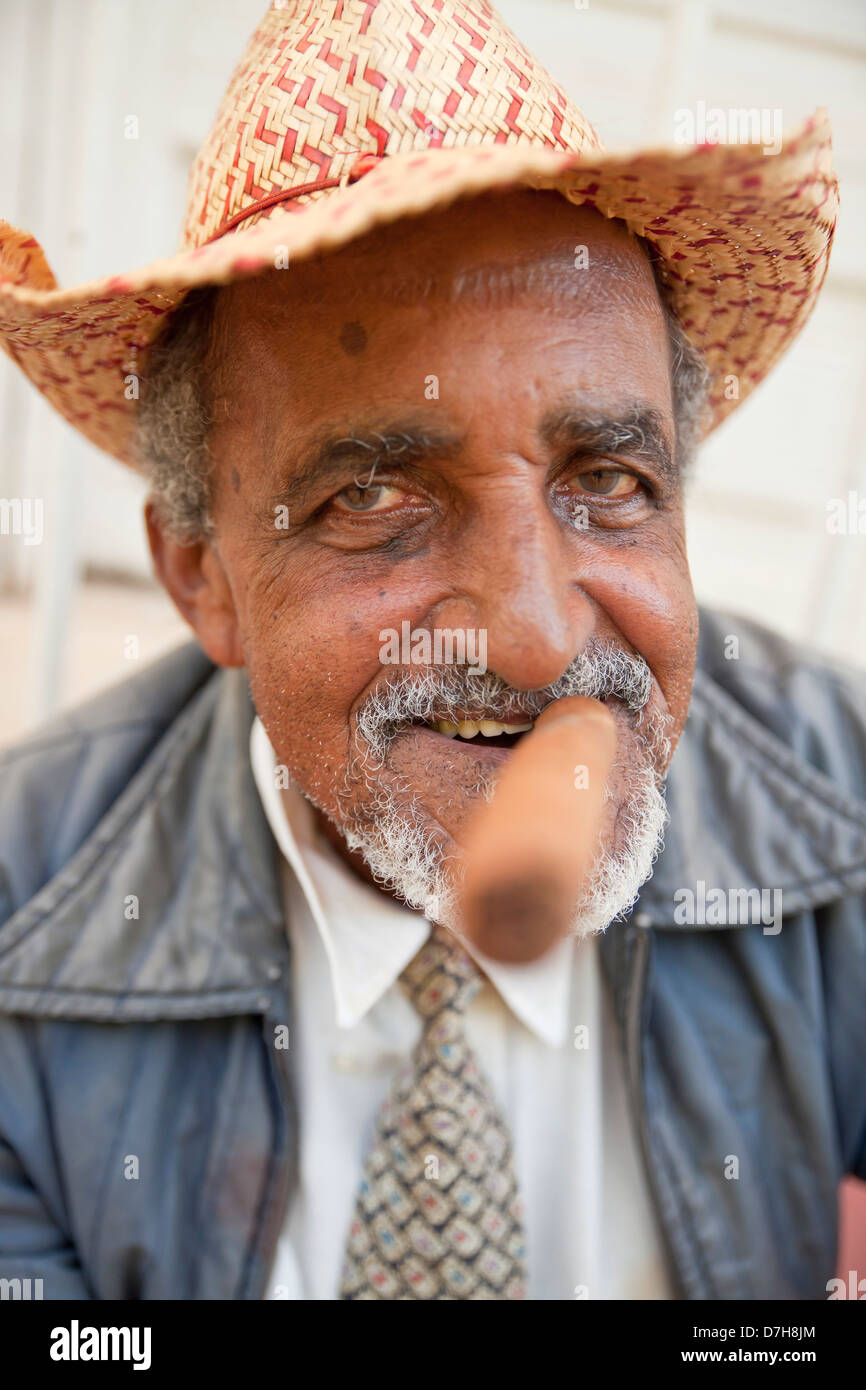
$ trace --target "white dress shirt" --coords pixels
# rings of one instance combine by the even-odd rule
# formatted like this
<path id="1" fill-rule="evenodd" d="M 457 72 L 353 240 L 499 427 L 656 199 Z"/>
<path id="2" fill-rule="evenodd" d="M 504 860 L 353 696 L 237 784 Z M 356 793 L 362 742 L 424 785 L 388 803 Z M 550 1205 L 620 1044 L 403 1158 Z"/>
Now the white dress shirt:
<path id="1" fill-rule="evenodd" d="M 504 965 L 472 952 L 489 977 L 466 1010 L 466 1032 L 510 1128 L 524 1213 L 530 1298 L 538 1300 L 667 1298 L 672 1296 L 627 1107 L 621 1059 L 607 988 L 601 977 L 597 939 L 570 939 L 530 966 Z M 282 852 L 284 900 L 293 953 L 290 1057 L 300 1116 L 300 1177 L 279 1241 L 266 1298 L 329 1300 L 337 1297 L 345 1243 L 376 1118 L 394 1076 L 420 1036 L 422 1022 L 398 983 L 399 975 L 429 935 L 431 922 L 360 880 L 319 831 L 313 809 L 295 786 L 284 792 L 277 787 L 275 754 L 258 718 L 250 735 L 253 772 L 270 827 Z"/>

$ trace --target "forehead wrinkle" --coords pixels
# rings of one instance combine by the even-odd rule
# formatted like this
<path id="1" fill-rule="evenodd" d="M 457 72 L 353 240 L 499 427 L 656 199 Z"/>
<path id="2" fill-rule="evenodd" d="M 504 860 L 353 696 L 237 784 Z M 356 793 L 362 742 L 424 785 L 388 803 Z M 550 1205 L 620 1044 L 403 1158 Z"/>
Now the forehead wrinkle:
<path id="1" fill-rule="evenodd" d="M 606 242 L 587 245 L 588 267 L 575 267 L 575 252 L 584 245 L 575 237 L 562 239 L 544 251 L 437 270 L 402 269 L 383 249 L 365 251 L 364 255 L 339 258 L 341 270 L 351 273 L 337 276 L 327 257 L 298 263 L 293 272 L 271 270 L 238 288 L 229 286 L 220 296 L 220 311 L 216 316 L 224 343 L 228 339 L 226 319 L 237 321 L 231 307 L 239 294 L 241 305 L 254 313 L 253 332 L 263 326 L 296 334 L 299 315 L 310 309 L 349 313 L 365 302 L 375 306 L 379 301 L 410 306 L 436 300 L 446 304 L 494 307 L 532 296 L 570 302 L 585 302 L 590 309 L 596 296 L 647 305 L 659 302 L 650 260 L 634 238 L 613 246 Z"/>
<path id="2" fill-rule="evenodd" d="M 347 296 L 340 295 L 340 304 L 353 307 L 363 300 L 410 306 L 436 301 L 446 305 L 488 308 L 507 306 L 526 299 L 536 298 L 540 309 L 556 308 L 563 303 L 582 303 L 588 310 L 619 301 L 630 307 L 661 309 L 650 264 L 636 246 L 633 255 L 622 249 L 605 246 L 590 250 L 588 268 L 575 267 L 575 243 L 561 250 L 502 261 L 486 261 L 443 272 L 404 271 L 374 266 Z"/>

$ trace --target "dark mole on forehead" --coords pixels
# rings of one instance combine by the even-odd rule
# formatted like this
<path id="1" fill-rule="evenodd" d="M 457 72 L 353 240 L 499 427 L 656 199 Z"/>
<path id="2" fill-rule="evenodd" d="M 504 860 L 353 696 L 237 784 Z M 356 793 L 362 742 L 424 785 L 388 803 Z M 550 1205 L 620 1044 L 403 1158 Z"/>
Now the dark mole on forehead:
<path id="1" fill-rule="evenodd" d="M 363 353 L 367 344 L 367 333 L 360 322 L 349 322 L 344 325 L 340 333 L 339 341 L 346 354 L 353 356 Z"/>
<path id="2" fill-rule="evenodd" d="M 231 475 L 231 481 L 233 489 L 236 494 L 239 490 L 240 484 L 240 476 L 236 468 L 232 468 Z"/>

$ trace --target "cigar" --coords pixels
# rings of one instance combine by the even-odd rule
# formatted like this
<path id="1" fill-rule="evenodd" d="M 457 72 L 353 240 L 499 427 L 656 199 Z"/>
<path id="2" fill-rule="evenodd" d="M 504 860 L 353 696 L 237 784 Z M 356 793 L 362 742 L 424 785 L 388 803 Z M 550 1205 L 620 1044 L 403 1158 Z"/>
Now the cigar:
<path id="1" fill-rule="evenodd" d="M 616 748 L 616 725 L 609 709 L 597 700 L 573 696 L 550 705 L 538 718 L 533 729 L 514 749 L 489 804 L 483 805 L 470 822 L 465 838 L 464 873 L 459 892 L 462 928 L 469 940 L 491 959 L 523 964 L 537 959 L 566 934 L 588 873 L 596 857 L 604 803 L 604 790 Z"/>

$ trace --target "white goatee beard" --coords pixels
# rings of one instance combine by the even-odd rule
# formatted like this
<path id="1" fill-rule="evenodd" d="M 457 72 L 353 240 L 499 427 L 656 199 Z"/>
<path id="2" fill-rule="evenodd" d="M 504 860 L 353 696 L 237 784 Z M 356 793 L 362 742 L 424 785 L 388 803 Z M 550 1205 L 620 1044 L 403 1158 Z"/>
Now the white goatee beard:
<path id="1" fill-rule="evenodd" d="M 625 789 L 615 826 L 616 849 L 600 843 L 584 892 L 574 908 L 572 931 L 580 937 L 599 932 L 632 907 L 662 846 L 667 812 L 658 770 L 669 761 L 668 719 L 649 710 L 652 678 L 648 664 L 636 653 L 628 653 L 610 642 L 592 637 L 557 681 L 538 691 L 515 691 L 491 670 L 480 675 L 453 666 L 397 673 L 368 699 L 358 715 L 358 757 L 347 773 L 346 795 L 351 796 L 351 782 L 363 781 L 368 793 L 349 823 L 338 826 L 350 850 L 360 852 L 376 881 L 436 922 L 460 930 L 457 888 L 460 862 L 444 848 L 444 834 L 409 789 L 384 786 L 377 775 L 386 768 L 388 751 L 399 730 L 413 720 L 429 721 L 432 715 L 459 723 L 462 708 L 484 708 L 502 720 L 534 719 L 549 702 L 578 694 L 592 698 L 615 697 L 635 722 L 637 767 L 617 760 L 611 776 L 611 784 Z M 482 774 L 473 793 L 489 801 L 494 793 L 496 773 Z"/>
<path id="2" fill-rule="evenodd" d="M 370 787 L 374 794 L 363 808 L 363 819 L 341 829 L 349 849 L 360 852 L 377 882 L 401 896 L 412 908 L 420 909 L 430 920 L 460 930 L 453 865 L 446 870 L 440 838 L 417 802 L 401 800 L 390 788 Z M 635 772 L 627 774 L 627 795 L 618 819 L 618 834 L 626 843 L 615 852 L 600 846 L 585 890 L 574 911 L 570 930 L 580 938 L 605 930 L 610 923 L 631 909 L 662 847 L 667 817 L 666 803 L 653 766 L 648 760 Z M 488 801 L 493 791 L 493 781 L 479 790 Z"/>

